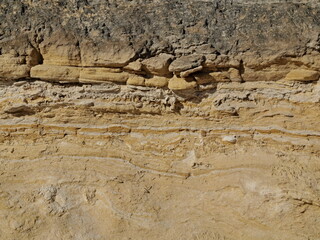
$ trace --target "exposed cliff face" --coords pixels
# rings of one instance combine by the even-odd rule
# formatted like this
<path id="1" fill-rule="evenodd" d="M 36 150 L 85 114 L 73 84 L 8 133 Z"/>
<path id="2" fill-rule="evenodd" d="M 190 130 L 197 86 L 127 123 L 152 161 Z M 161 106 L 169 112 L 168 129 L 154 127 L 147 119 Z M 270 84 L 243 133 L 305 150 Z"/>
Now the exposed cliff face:
<path id="1" fill-rule="evenodd" d="M 174 74 L 185 78 L 193 73 L 223 72 L 227 79 L 238 81 L 280 80 L 293 69 L 300 68 L 310 70 L 319 70 L 320 26 L 319 13 L 320 5 L 315 0 L 304 3 L 289 3 L 285 1 L 268 1 L 261 3 L 254 1 L 143 1 L 124 1 L 90 2 L 79 0 L 77 1 L 21 1 L 17 2 L 3 1 L 0 6 L 0 19 L 6 19 L 1 23 L 0 44 L 1 51 L 0 60 L 0 77 L 20 79 L 27 77 L 58 81 L 87 82 L 103 81 L 126 82 L 130 77 L 118 77 L 118 74 L 101 78 L 100 73 L 108 71 L 107 69 L 82 69 L 100 67 L 137 74 L 150 79 L 155 75 L 170 77 Z M 128 82 L 133 84 L 146 85 L 143 79 Z M 200 80 L 193 87 L 204 82 Z M 318 80 L 316 75 L 312 80 Z"/>
<path id="2" fill-rule="evenodd" d="M 320 4 L 316 1 L 195 1 L 117 1 L 56 1 L 32 0 L 14 1 L 2 0 L 0 4 L 0 127 L 0 213 L 0 239 L 215 239 L 316 240 L 320 238 L 320 162 L 320 53 Z"/>

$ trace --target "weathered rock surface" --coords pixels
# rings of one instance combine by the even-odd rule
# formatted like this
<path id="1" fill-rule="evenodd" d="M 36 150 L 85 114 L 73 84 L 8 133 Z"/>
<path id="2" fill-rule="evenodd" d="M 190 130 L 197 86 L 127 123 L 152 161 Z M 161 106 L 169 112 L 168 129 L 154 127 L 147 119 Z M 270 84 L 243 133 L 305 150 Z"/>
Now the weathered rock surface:
<path id="1" fill-rule="evenodd" d="M 320 122 L 320 4 L 317 0 L 299 1 L 225 0 L 181 0 L 164 1 L 120 0 L 98 1 L 25 0 L 17 1 L 1 0 L 0 8 L 0 239 L 10 240 L 139 239 L 294 240 L 320 240 Z"/>
<path id="2" fill-rule="evenodd" d="M 178 72 L 178 73 L 192 69 L 196 68 L 202 65 L 202 64 L 205 60 L 204 56 L 196 54 L 194 55 L 183 56 L 177 59 L 173 62 L 172 63 L 169 68 L 169 71 L 174 72 Z"/>
<path id="3" fill-rule="evenodd" d="M 154 239 L 319 239 L 320 194 L 319 186 L 320 130 L 318 122 L 320 110 L 320 83 L 297 83 L 290 85 L 285 82 L 218 83 L 215 91 L 209 91 L 196 101 L 184 100 L 168 90 L 140 87 L 132 88 L 127 85 L 64 85 L 37 81 L 1 86 L 0 118 L 0 189 L 1 239 L 106 239 L 146 238 Z"/>
<path id="4" fill-rule="evenodd" d="M 80 68 L 76 67 L 61 66 L 51 65 L 37 65 L 31 69 L 30 75 L 31 77 L 36 79 L 38 78 L 43 80 L 52 81 L 56 81 L 77 82 L 79 81 L 80 73 Z"/>
<path id="5" fill-rule="evenodd" d="M 167 87 L 169 80 L 169 79 L 165 77 L 156 76 L 149 79 L 146 79 L 145 81 L 145 85 L 148 87 L 154 87 L 163 88 Z"/>
<path id="6" fill-rule="evenodd" d="M 168 88 L 172 90 L 182 90 L 195 89 L 198 83 L 191 78 L 187 78 L 173 77 L 173 78 L 169 80 Z"/>
<path id="7" fill-rule="evenodd" d="M 159 75 L 164 75 L 164 76 L 169 74 L 169 66 L 171 62 L 174 58 L 174 56 L 169 54 L 164 54 L 162 53 L 155 57 L 150 58 L 143 61 L 143 64 L 148 71 L 152 74 Z"/>
<path id="8" fill-rule="evenodd" d="M 320 74 L 320 72 L 316 71 L 301 69 L 294 69 L 296 70 L 292 70 L 287 74 L 285 79 L 291 81 L 315 81 L 319 80 Z"/>
<path id="9" fill-rule="evenodd" d="M 79 81 L 82 83 L 94 83 L 109 82 L 126 83 L 129 77 L 129 74 L 121 71 L 119 69 L 105 68 L 78 68 L 80 72 L 80 77 Z"/>

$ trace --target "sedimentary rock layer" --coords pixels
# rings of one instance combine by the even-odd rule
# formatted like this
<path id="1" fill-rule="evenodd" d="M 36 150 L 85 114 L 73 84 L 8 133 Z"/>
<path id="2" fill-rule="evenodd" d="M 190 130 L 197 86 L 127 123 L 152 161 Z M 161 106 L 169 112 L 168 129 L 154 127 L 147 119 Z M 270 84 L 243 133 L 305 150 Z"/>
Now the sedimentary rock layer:
<path id="1" fill-rule="evenodd" d="M 184 101 L 182 97 L 161 89 L 112 85 L 58 85 L 50 83 L 25 81 L 1 87 L 0 153 L 1 169 L 0 175 L 1 189 L 1 238 L 6 239 L 129 239 L 234 239 L 317 239 L 319 235 L 320 196 L 319 187 L 320 130 L 319 125 L 319 83 L 266 82 L 256 83 L 220 83 L 213 89 L 207 90 L 198 95 L 198 102 Z"/>
<path id="2" fill-rule="evenodd" d="M 0 19 L 7 20 L 1 22 L 0 43 L 0 77 L 13 79 L 32 78 L 55 81 L 68 81 L 75 82 L 83 79 L 87 82 L 105 81 L 124 82 L 130 78 L 115 73 L 107 77 L 101 77 L 107 70 L 136 74 L 146 79 L 158 76 L 171 78 L 175 75 L 184 78 L 178 82 L 191 81 L 198 74 L 207 74 L 204 80 L 199 78 L 198 83 L 217 81 L 276 81 L 284 78 L 289 74 L 291 79 L 315 81 L 319 79 L 319 74 L 311 71 L 319 71 L 320 26 L 319 17 L 320 4 L 316 1 L 299 2 L 277 1 L 194 1 L 151 1 L 147 2 L 129 1 L 88 2 L 80 0 L 67 2 L 61 1 L 22 1 L 14 2 L 5 0 L 0 3 Z M 129 80 L 132 85 L 145 85 L 146 81 L 142 79 Z M 299 75 L 289 73 L 296 69 L 306 72 Z M 187 84 L 186 88 L 196 87 L 197 84 Z M 162 80 L 161 86 L 166 87 Z M 86 76 L 81 78 L 81 73 Z M 309 77 L 303 77 L 304 73 Z"/>
<path id="3" fill-rule="evenodd" d="M 28 0 L 16 1 L 2 0 L 0 6 L 0 239 L 53 239 L 139 239 L 316 240 L 320 238 L 320 127 L 319 123 L 320 111 L 320 4 L 316 1 L 187 0 L 163 1 L 87 1 L 83 0 L 65 1 Z"/>

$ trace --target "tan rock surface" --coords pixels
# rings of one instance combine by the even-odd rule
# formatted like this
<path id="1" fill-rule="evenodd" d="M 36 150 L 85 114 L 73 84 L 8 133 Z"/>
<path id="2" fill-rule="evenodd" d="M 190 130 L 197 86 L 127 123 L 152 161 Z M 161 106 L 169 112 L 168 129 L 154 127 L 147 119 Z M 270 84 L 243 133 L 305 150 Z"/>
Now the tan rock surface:
<path id="1" fill-rule="evenodd" d="M 218 83 L 216 90 L 198 102 L 179 100 L 171 93 L 166 90 L 137 87 L 134 91 L 124 85 L 73 85 L 67 86 L 37 81 L 11 85 L 0 85 L 0 117 L 0 216 L 0 239 L 128 239 L 195 239 L 294 240 L 317 239 L 320 233 L 318 227 L 320 211 L 319 176 L 320 129 L 318 123 L 319 115 L 319 85 L 298 83 L 292 85 L 278 82 Z"/>
<path id="2" fill-rule="evenodd" d="M 1 65 L 0 66 L 0 70 L 1 78 L 19 79 L 24 78 L 29 76 L 30 69 L 31 68 L 26 65 L 5 64 Z"/>
<path id="3" fill-rule="evenodd" d="M 54 81 L 77 82 L 79 81 L 80 73 L 80 68 L 76 67 L 61 66 L 51 65 L 38 65 L 31 68 L 30 76 L 33 78 L 36 78 L 49 81 Z"/>
<path id="4" fill-rule="evenodd" d="M 185 90 L 192 89 L 196 88 L 197 84 L 197 82 L 192 79 L 194 78 L 182 78 L 174 76 L 174 77 L 169 80 L 168 88 L 172 90 Z"/>
<path id="5" fill-rule="evenodd" d="M 56 31 L 51 37 L 44 41 L 40 45 L 40 51 L 43 57 L 44 64 L 49 65 L 58 65 L 77 66 L 81 66 L 81 56 L 80 52 L 79 43 L 75 36 L 68 34 L 64 31 Z"/>
<path id="6" fill-rule="evenodd" d="M 228 71 L 229 75 L 229 79 L 233 82 L 242 82 L 243 80 L 239 70 L 234 68 L 230 68 Z"/>
<path id="7" fill-rule="evenodd" d="M 292 70 L 286 75 L 285 79 L 289 81 L 315 81 L 319 80 L 320 74 L 320 72 L 311 70 L 301 69 L 294 69 L 296 70 Z"/>
<path id="8" fill-rule="evenodd" d="M 26 65 L 26 58 L 21 56 L 15 56 L 11 54 L 3 54 L 5 55 L 0 55 L 0 78 L 6 78 L 17 79 L 24 78 L 29 76 L 30 66 Z"/>
<path id="9" fill-rule="evenodd" d="M 156 87 L 163 88 L 168 86 L 169 79 L 165 77 L 155 76 L 153 77 L 145 80 L 145 85 L 148 87 Z"/>
<path id="10" fill-rule="evenodd" d="M 194 0 L 172 1 L 115 0 L 101 1 L 76 0 L 72 1 L 53 0 L 0 0 L 0 240 L 241 240 L 320 240 L 320 80 L 320 0 Z"/>
<path id="11" fill-rule="evenodd" d="M 140 86 L 144 86 L 145 84 L 145 78 L 140 76 L 131 75 L 131 77 L 130 75 L 127 81 L 127 84 L 132 85 Z"/>
<path id="12" fill-rule="evenodd" d="M 79 81 L 83 83 L 99 83 L 109 81 L 109 82 L 126 83 L 129 77 L 129 74 L 121 71 L 120 69 L 106 68 L 97 68 L 99 67 L 93 68 L 88 68 L 90 67 L 86 68 L 81 68 L 80 73 L 80 77 Z"/>
<path id="13" fill-rule="evenodd" d="M 182 56 L 170 65 L 172 72 L 188 78 L 167 77 L 169 58 L 162 62 L 157 58 L 134 60 L 135 52 L 128 46 L 77 43 L 62 37 L 43 43 L 40 50 L 44 59 L 44 65 L 35 48 L 23 54 L 14 51 L 0 55 L 0 77 L 6 79 L 0 86 L 0 163 L 0 214 L 5 217 L 0 221 L 0 239 L 127 239 L 200 239 L 317 240 L 320 233 L 318 229 L 320 198 L 318 186 L 320 131 L 318 122 L 320 95 L 317 55 L 298 57 L 276 57 L 265 60 L 245 58 L 242 62 L 225 55 L 214 55 L 210 49 L 207 56 L 197 55 Z M 26 79 L 10 85 L 10 79 L 27 78 L 74 84 L 65 86 Z M 297 82 L 283 81 L 273 82 L 281 79 L 292 80 Z"/>

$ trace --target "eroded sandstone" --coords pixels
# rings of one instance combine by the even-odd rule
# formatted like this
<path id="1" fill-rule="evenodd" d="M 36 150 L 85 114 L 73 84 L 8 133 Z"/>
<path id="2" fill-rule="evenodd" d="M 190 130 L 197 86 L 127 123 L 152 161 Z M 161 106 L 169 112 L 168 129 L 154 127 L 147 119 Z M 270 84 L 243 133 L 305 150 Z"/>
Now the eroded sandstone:
<path id="1" fill-rule="evenodd" d="M 0 217 L 0 239 L 55 239 L 140 239 L 319 240 L 320 192 L 319 186 L 320 172 L 320 80 L 320 39 L 319 4 L 317 0 L 303 1 L 218 0 L 152 1 L 92 1 L 2 0 L 0 4 L 0 108 Z"/>

